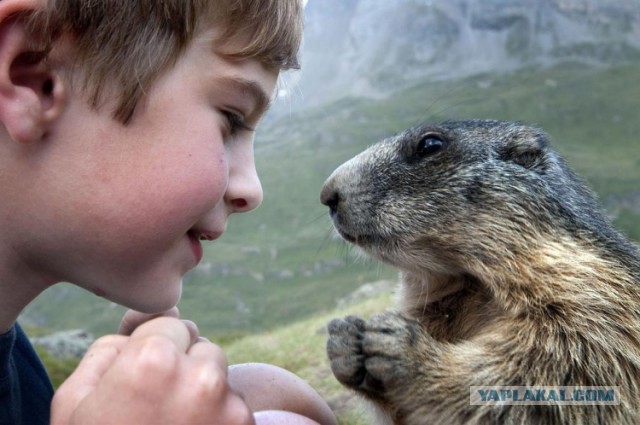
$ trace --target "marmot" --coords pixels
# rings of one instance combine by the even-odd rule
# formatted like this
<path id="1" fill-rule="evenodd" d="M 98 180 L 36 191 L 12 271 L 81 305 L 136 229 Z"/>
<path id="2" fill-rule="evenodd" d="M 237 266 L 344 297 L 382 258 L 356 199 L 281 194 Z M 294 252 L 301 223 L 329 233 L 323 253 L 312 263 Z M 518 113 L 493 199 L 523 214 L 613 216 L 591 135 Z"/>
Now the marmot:
<path id="1" fill-rule="evenodd" d="M 352 317 L 331 321 L 327 349 L 333 373 L 340 382 L 372 400 L 383 411 L 386 422 L 405 425 L 468 424 L 640 424 L 640 251 L 614 229 L 598 205 L 594 195 L 550 147 L 544 132 L 521 123 L 483 120 L 470 120 L 418 126 L 374 145 L 338 168 L 324 184 L 320 201 L 329 207 L 334 226 L 343 239 L 358 246 L 368 255 L 400 269 L 402 280 L 398 313 L 391 310 L 368 320 Z M 470 393 L 473 386 L 574 387 L 617 386 L 619 405 L 553 405 L 471 404 Z"/>

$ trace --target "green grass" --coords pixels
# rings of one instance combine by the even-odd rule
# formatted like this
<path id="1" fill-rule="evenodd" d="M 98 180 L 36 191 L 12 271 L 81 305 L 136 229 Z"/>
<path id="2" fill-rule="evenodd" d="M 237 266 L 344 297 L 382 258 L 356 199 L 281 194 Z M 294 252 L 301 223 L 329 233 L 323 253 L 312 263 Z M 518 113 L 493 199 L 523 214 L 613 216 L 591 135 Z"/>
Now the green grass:
<path id="1" fill-rule="evenodd" d="M 629 238 L 636 241 L 640 241 L 640 212 L 627 209 L 623 209 L 614 221 L 614 223 L 618 228 L 623 229 L 623 233 Z"/>
<path id="2" fill-rule="evenodd" d="M 64 359 L 57 358 L 48 353 L 46 350 L 37 346 L 35 348 L 37 353 L 46 369 L 54 388 L 58 388 L 62 383 L 75 369 L 79 363 L 79 359 L 72 358 Z"/>

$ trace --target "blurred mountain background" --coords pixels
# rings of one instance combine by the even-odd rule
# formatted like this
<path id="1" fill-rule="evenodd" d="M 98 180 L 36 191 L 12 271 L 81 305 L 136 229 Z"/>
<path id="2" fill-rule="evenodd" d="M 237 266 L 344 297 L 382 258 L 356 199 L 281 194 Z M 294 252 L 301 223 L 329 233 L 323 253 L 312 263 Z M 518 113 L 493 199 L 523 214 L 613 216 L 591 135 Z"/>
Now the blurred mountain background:
<path id="1" fill-rule="evenodd" d="M 590 66 L 605 66 L 637 58 L 640 47 L 640 3 L 634 0 L 322 0 L 311 0 L 306 9 L 305 47 L 302 54 L 303 66 L 299 88 L 300 107 L 318 106 L 330 100 L 350 95 L 376 99 L 385 97 L 424 80 L 438 81 L 459 79 L 482 73 L 490 73 L 495 76 L 513 72 L 524 67 L 547 67 L 571 60 Z"/>
<path id="2" fill-rule="evenodd" d="M 305 38 L 301 55 L 302 71 L 284 74 L 277 101 L 256 135 L 257 165 L 266 195 L 262 207 L 250 214 L 232 217 L 226 235 L 207 247 L 203 263 L 184 278 L 184 296 L 179 306 L 184 316 L 197 322 L 203 335 L 224 343 L 345 308 L 380 292 L 389 293 L 397 272 L 360 257 L 357 252 L 334 237 L 327 213 L 318 200 L 322 183 L 335 167 L 374 142 L 420 122 L 473 117 L 525 121 L 543 128 L 576 171 L 593 186 L 615 223 L 634 240 L 640 240 L 640 0 L 311 0 L 307 3 Z M 20 321 L 36 335 L 77 328 L 95 335 L 115 331 L 124 309 L 64 283 L 45 292 L 23 312 Z"/>

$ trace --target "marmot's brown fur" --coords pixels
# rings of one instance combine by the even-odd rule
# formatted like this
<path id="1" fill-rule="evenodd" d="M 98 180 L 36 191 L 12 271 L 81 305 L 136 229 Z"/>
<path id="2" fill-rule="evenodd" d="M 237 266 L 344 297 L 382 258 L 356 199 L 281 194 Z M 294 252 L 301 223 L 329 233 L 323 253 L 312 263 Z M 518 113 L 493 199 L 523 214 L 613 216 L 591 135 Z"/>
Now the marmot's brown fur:
<path id="1" fill-rule="evenodd" d="M 518 123 L 475 120 L 420 126 L 378 143 L 338 168 L 324 185 L 321 196 L 340 235 L 370 255 L 402 270 L 399 312 L 387 312 L 367 320 L 351 317 L 330 322 L 327 348 L 333 371 L 338 380 L 375 402 L 391 423 L 412 425 L 463 424 L 640 424 L 640 252 L 611 226 L 589 190 L 548 145 L 546 136 L 538 130 Z M 474 386 L 618 386 L 619 405 L 471 405 L 469 388 Z"/>

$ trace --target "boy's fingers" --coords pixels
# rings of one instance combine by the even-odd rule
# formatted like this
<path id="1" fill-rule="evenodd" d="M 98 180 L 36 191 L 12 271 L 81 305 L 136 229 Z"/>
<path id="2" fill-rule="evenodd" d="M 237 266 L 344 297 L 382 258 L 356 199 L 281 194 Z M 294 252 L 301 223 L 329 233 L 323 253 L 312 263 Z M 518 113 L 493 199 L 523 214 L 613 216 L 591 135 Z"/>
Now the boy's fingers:
<path id="1" fill-rule="evenodd" d="M 109 335 L 96 340 L 89 348 L 74 372 L 61 386 L 56 392 L 52 406 L 56 413 L 56 417 L 69 418 L 71 414 L 79 403 L 96 388 L 103 376 L 110 368 L 119 354 L 121 349 L 127 342 L 128 337 L 117 335 Z"/>
<path id="2" fill-rule="evenodd" d="M 187 320 L 182 320 L 183 323 L 187 328 L 189 332 L 191 339 L 191 344 L 193 344 L 197 342 L 200 338 L 199 334 L 199 330 L 197 326 L 193 321 Z"/>
<path id="3" fill-rule="evenodd" d="M 169 339 L 175 345 L 179 352 L 186 353 L 197 337 L 197 328 L 193 322 L 179 320 L 174 318 L 166 317 L 159 317 L 150 321 L 143 323 L 134 330 L 131 335 L 131 343 L 143 340 L 150 337 L 163 337 Z"/>
<path id="4" fill-rule="evenodd" d="M 218 365 L 218 366 L 224 373 L 226 378 L 228 366 L 226 355 L 220 347 L 206 340 L 200 340 L 191 346 L 188 352 L 189 357 L 193 359 L 205 362 L 212 362 Z"/>
<path id="5" fill-rule="evenodd" d="M 174 307 L 164 312 L 152 314 L 143 313 L 132 310 L 128 310 L 123 317 L 118 328 L 118 334 L 125 335 L 131 335 L 135 329 L 143 323 L 144 323 L 158 317 L 168 317 L 179 318 L 180 314 L 177 307 Z"/>
<path id="6" fill-rule="evenodd" d="M 79 379 L 80 375 L 85 382 L 97 382 L 111 365 L 120 352 L 122 348 L 128 342 L 128 337 L 117 335 L 109 335 L 100 338 L 93 343 L 86 352 L 71 378 Z"/>

